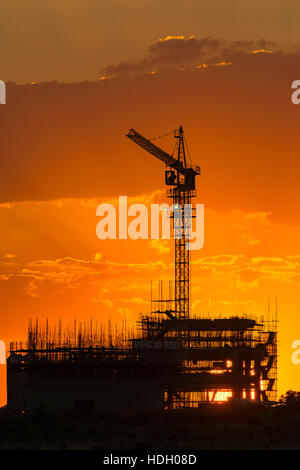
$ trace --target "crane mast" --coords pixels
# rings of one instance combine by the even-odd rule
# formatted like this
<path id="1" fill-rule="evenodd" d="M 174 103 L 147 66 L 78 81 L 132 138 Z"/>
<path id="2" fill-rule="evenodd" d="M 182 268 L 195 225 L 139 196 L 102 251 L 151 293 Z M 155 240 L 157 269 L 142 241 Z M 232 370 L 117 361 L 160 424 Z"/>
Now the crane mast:
<path id="1" fill-rule="evenodd" d="M 132 128 L 126 136 L 142 148 L 166 164 L 165 177 L 165 184 L 172 187 L 167 195 L 172 198 L 173 204 L 173 210 L 171 216 L 173 220 L 173 231 L 175 242 L 175 317 L 182 320 L 189 318 L 190 308 L 190 250 L 186 247 L 190 239 L 192 214 L 191 199 L 196 196 L 195 185 L 195 177 L 200 174 L 200 167 L 187 166 L 184 135 L 182 125 L 174 133 L 175 140 L 177 140 L 175 150 L 171 156 L 133 129 Z"/>

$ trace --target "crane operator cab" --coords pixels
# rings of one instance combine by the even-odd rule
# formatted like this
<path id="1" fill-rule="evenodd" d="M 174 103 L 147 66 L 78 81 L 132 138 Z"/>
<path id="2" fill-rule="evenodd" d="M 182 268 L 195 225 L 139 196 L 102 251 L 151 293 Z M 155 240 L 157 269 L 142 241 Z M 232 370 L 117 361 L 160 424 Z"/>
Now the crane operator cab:
<path id="1" fill-rule="evenodd" d="M 181 191 L 195 191 L 195 177 L 200 174 L 200 168 L 197 166 L 193 167 L 187 165 L 185 154 L 185 144 L 182 126 L 177 131 L 176 129 L 174 137 L 178 139 L 178 141 L 172 155 L 169 154 L 157 146 L 133 129 L 128 132 L 127 137 L 129 138 L 145 150 L 163 162 L 167 168 L 165 172 L 165 184 L 171 186 L 176 186 Z M 175 154 L 177 158 L 175 158 L 173 154 Z"/>
<path id="2" fill-rule="evenodd" d="M 165 183 L 166 185 L 182 187 L 180 188 L 190 190 L 195 190 L 195 177 L 198 173 L 193 169 L 192 168 L 188 168 L 183 170 L 183 175 L 181 175 L 180 182 L 178 180 L 177 173 L 175 170 L 171 169 L 167 169 L 165 172 Z"/>
<path id="3" fill-rule="evenodd" d="M 176 185 L 176 172 L 174 170 L 168 169 L 165 172 L 165 184 L 168 185 Z"/>

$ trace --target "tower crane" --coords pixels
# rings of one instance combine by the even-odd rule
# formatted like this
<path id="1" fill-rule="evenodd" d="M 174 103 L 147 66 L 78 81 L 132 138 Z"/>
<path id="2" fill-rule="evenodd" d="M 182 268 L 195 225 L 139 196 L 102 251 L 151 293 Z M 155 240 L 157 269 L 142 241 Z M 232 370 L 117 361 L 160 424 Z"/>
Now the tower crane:
<path id="1" fill-rule="evenodd" d="M 190 304 L 190 251 L 187 246 L 190 236 L 192 212 L 191 209 L 191 198 L 196 196 L 195 185 L 195 177 L 200 174 L 200 168 L 196 166 L 187 165 L 186 159 L 185 140 L 182 126 L 173 132 L 176 140 L 175 150 L 172 155 L 169 154 L 144 137 L 132 128 L 126 136 L 146 151 L 166 164 L 165 175 L 165 184 L 172 187 L 167 195 L 173 199 L 173 228 L 175 244 L 175 318 L 183 320 L 189 318 Z"/>

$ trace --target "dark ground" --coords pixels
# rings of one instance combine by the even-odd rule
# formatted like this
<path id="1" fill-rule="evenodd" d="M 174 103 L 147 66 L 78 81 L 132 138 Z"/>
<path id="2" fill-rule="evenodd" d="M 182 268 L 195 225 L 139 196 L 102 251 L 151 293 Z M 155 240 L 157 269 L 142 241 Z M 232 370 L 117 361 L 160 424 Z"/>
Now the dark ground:
<path id="1" fill-rule="evenodd" d="M 214 406 L 210 409 L 203 410 L 199 409 L 156 414 L 152 413 L 136 416 L 83 416 L 71 414 L 55 417 L 9 413 L 5 411 L 0 413 L 0 449 L 37 449 L 122 450 L 215 449 L 300 449 L 300 405 L 295 406 L 259 407 L 253 405 L 246 408 L 235 408 L 231 406 Z"/>

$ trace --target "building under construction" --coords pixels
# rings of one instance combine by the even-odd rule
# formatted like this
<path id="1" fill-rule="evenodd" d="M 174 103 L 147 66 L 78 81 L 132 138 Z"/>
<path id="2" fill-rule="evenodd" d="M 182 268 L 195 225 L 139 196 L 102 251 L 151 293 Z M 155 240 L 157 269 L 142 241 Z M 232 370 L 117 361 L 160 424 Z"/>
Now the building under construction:
<path id="1" fill-rule="evenodd" d="M 8 408 L 31 411 L 61 412 L 79 410 L 111 413 L 115 412 L 168 410 L 234 401 L 241 404 L 250 401 L 276 403 L 277 371 L 277 318 L 271 321 L 243 316 L 226 318 L 211 318 L 190 315 L 190 252 L 187 248 L 190 238 L 193 213 L 190 200 L 195 196 L 195 177 L 200 174 L 200 169 L 187 164 L 185 142 L 182 127 L 174 132 L 176 144 L 172 154 L 167 153 L 132 129 L 127 136 L 145 150 L 166 164 L 166 184 L 172 187 L 168 194 L 172 199 L 173 205 L 169 215 L 173 220 L 173 233 L 175 241 L 175 281 L 169 290 L 168 296 L 164 296 L 161 283 L 156 299 L 151 294 L 151 313 L 138 320 L 136 331 L 128 331 L 126 325 L 116 327 L 113 332 L 111 325 L 105 330 L 102 325 L 90 323 L 83 325 L 74 323 L 71 329 L 62 331 L 61 325 L 56 329 L 50 329 L 47 323 L 43 328 L 37 323 L 29 325 L 28 338 L 25 343 L 12 343 L 7 363 Z"/>

